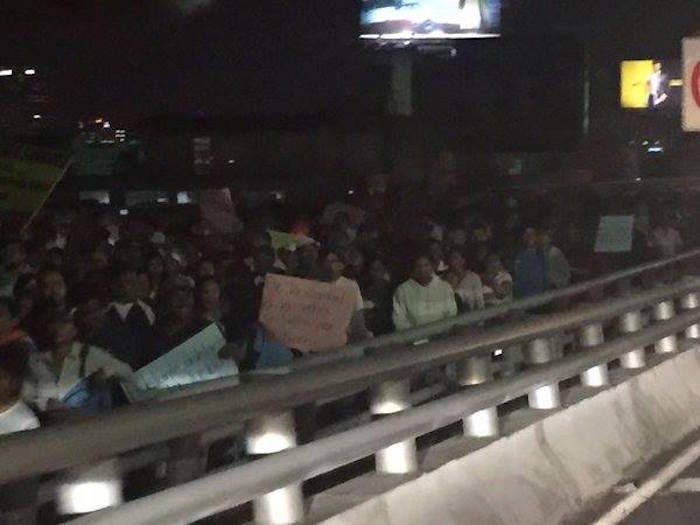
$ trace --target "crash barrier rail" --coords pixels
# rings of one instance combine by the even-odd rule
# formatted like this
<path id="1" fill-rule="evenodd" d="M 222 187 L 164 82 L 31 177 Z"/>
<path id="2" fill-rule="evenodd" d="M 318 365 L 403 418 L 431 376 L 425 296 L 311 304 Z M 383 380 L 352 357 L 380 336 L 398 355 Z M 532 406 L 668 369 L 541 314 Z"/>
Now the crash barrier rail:
<path id="1" fill-rule="evenodd" d="M 560 383 L 578 376 L 583 387 L 600 388 L 609 384 L 608 370 L 611 362 L 618 362 L 622 369 L 636 370 L 646 366 L 646 346 L 652 346 L 657 354 L 674 354 L 680 347 L 679 333 L 691 341 L 700 337 L 700 278 L 691 278 L 677 284 L 589 306 L 570 313 L 552 315 L 526 321 L 505 329 L 486 330 L 467 340 L 457 338 L 412 349 L 395 350 L 347 364 L 345 383 L 370 388 L 372 412 L 380 418 L 370 423 L 296 448 L 293 419 L 285 409 L 307 400 L 293 385 L 287 390 L 290 400 L 282 401 L 276 412 L 252 417 L 247 424 L 247 445 L 250 453 L 268 456 L 257 461 L 198 479 L 156 494 L 76 520 L 77 524 L 158 523 L 188 523 L 253 500 L 256 522 L 270 524 L 296 523 L 303 520 L 305 507 L 301 489 L 301 482 L 374 454 L 376 471 L 384 473 L 405 474 L 419 470 L 416 448 L 416 438 L 461 420 L 466 436 L 495 438 L 499 433 L 498 407 L 525 395 L 532 409 L 555 409 L 561 406 Z M 411 377 L 449 363 L 458 363 L 458 382 L 465 387 L 463 391 L 418 407 L 411 407 L 408 401 Z M 491 370 L 491 354 L 494 348 L 512 349 L 519 344 L 530 367 L 514 377 L 494 380 Z M 556 343 L 559 334 L 574 330 L 581 348 L 562 358 Z M 332 388 L 333 369 L 317 372 L 320 388 Z M 642 311 L 650 309 L 653 322 L 645 329 Z M 604 333 L 617 335 L 606 343 Z M 683 311 L 676 316 L 676 300 Z"/>
<path id="2" fill-rule="evenodd" d="M 80 487 L 79 495 L 93 504 L 73 506 L 80 514 L 115 503 L 119 485 L 119 456 L 143 447 L 166 443 L 171 452 L 167 470 L 171 489 L 82 519 L 81 523 L 185 523 L 253 499 L 256 521 L 263 523 L 292 523 L 303 519 L 304 506 L 299 482 L 374 453 L 377 472 L 404 473 L 417 470 L 415 437 L 463 419 L 466 435 L 485 437 L 499 434 L 497 407 L 524 394 L 534 409 L 551 409 L 560 406 L 559 382 L 579 374 L 584 387 L 599 387 L 607 385 L 609 363 L 618 359 L 623 369 L 636 369 L 646 366 L 645 346 L 653 344 L 657 353 L 676 352 L 679 332 L 692 339 L 700 337 L 700 278 L 687 277 L 674 284 L 610 299 L 563 313 L 540 316 L 463 335 L 448 336 L 421 346 L 395 347 L 368 353 L 364 359 L 324 364 L 311 369 L 195 396 L 129 407 L 104 417 L 6 437 L 0 440 L 0 484 L 61 471 L 66 486 Z M 370 411 L 378 420 L 298 448 L 292 409 L 325 398 L 350 394 L 364 390 L 370 391 Z M 244 422 L 248 455 L 266 458 L 194 481 L 188 481 L 203 473 L 200 434 Z M 457 365 L 456 382 L 467 391 L 415 408 L 410 405 L 411 379 L 452 363 Z M 507 356 L 521 351 L 528 366 L 524 373 L 494 382 L 492 353 L 501 349 Z M 574 332 L 581 348 L 562 359 L 562 334 Z M 101 500 L 87 492 L 106 480 L 113 484 Z M 649 328 L 642 327 L 647 309 L 654 322 Z M 618 338 L 603 342 L 613 324 Z M 676 316 L 676 303 L 684 312 Z"/>

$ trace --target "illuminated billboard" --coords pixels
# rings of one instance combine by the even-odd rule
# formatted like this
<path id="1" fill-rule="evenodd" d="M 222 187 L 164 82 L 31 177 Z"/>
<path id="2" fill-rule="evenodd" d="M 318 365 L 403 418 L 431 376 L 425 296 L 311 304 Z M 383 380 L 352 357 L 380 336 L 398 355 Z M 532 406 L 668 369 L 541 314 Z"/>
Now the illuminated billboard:
<path id="1" fill-rule="evenodd" d="M 499 36 L 500 30 L 501 0 L 363 0 L 361 12 L 361 38 L 381 40 L 403 40 L 426 39 L 435 40 L 465 38 L 475 38 Z"/>
<path id="2" fill-rule="evenodd" d="M 621 67 L 620 97 L 621 107 L 629 109 L 660 110 L 681 107 L 682 89 L 683 84 L 679 60 L 673 60 L 644 59 L 645 60 L 630 60 L 622 62 Z"/>

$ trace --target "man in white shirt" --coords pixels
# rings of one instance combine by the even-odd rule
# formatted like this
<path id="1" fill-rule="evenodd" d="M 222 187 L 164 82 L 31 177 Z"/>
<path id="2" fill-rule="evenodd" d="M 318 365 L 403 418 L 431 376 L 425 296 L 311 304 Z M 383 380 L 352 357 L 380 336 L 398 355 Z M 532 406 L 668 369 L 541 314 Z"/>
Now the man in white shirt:
<path id="1" fill-rule="evenodd" d="M 457 305 L 452 287 L 436 275 L 430 259 L 427 255 L 420 255 L 415 258 L 412 277 L 398 287 L 395 293 L 393 303 L 393 320 L 396 330 L 401 331 L 449 318 L 457 315 Z"/>
<path id="2" fill-rule="evenodd" d="M 113 357 L 102 349 L 75 341 L 77 331 L 71 316 L 59 316 L 50 320 L 47 326 L 48 339 L 51 343 L 51 351 L 33 357 L 30 363 L 31 373 L 25 385 L 24 396 L 41 410 L 58 406 L 76 407 L 75 403 L 68 400 L 69 395 L 84 379 L 93 378 L 101 380 L 113 378 L 128 380 L 133 374 L 131 367 Z"/>

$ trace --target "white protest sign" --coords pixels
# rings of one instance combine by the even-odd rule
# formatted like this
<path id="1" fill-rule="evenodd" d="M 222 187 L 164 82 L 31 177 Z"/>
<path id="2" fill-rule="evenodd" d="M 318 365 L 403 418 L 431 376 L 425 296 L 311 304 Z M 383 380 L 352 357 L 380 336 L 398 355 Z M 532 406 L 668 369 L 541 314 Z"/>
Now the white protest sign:
<path id="1" fill-rule="evenodd" d="M 128 397 L 132 400 L 139 400 L 150 396 L 144 394 L 149 391 L 162 390 L 238 375 L 238 368 L 233 360 L 221 360 L 217 354 L 226 345 L 226 341 L 216 324 L 212 324 L 166 354 L 135 372 L 132 381 L 128 384 L 124 384 L 124 389 Z"/>
<path id="2" fill-rule="evenodd" d="M 595 253 L 626 253 L 631 251 L 632 246 L 634 223 L 634 216 L 603 216 L 600 221 L 594 249 Z"/>

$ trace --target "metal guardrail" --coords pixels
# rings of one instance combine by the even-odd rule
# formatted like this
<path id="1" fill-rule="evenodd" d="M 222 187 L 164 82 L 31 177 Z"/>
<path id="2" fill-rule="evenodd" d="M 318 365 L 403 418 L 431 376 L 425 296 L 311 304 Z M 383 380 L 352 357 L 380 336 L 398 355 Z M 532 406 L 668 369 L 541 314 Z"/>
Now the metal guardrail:
<path id="1" fill-rule="evenodd" d="M 127 504 L 73 521 L 77 525 L 120 525 L 124 523 L 147 525 L 165 523 L 188 523 L 242 504 L 260 496 L 325 473 L 373 454 L 383 448 L 415 438 L 451 424 L 469 415 L 493 408 L 538 389 L 569 379 L 603 363 L 608 363 L 637 348 L 673 335 L 700 321 L 700 311 L 695 309 L 669 320 L 663 321 L 643 330 L 598 346 L 593 350 L 530 370 L 513 379 L 490 382 L 475 388 L 309 444 L 272 455 L 259 461 L 203 478 Z"/>
<path id="2" fill-rule="evenodd" d="M 183 463 L 192 462 L 199 434 L 237 423 L 246 423 L 247 452 L 254 455 L 274 454 L 297 446 L 291 409 L 317 400 L 371 389 L 371 413 L 378 417 L 401 414 L 264 460 L 271 461 L 270 476 L 259 478 L 250 473 L 265 465 L 258 462 L 235 469 L 248 474 L 239 479 L 229 471 L 214 476 L 230 476 L 233 483 L 214 491 L 213 484 L 201 499 L 191 500 L 191 514 L 210 513 L 255 498 L 256 519 L 263 523 L 282 523 L 275 514 L 281 510 L 299 519 L 303 508 L 298 482 L 368 454 L 375 454 L 378 472 L 410 472 L 417 468 L 414 438 L 426 428 L 437 428 L 459 412 L 464 420 L 465 434 L 487 436 L 498 434 L 497 405 L 527 392 L 532 408 L 552 408 L 559 405 L 559 375 L 581 373 L 582 385 L 601 386 L 607 383 L 607 362 L 620 356 L 623 369 L 644 367 L 644 345 L 654 342 L 657 352 L 673 352 L 677 346 L 675 331 L 686 329 L 688 337 L 700 338 L 700 324 L 695 311 L 700 305 L 700 278 L 687 278 L 675 284 L 609 300 L 564 313 L 547 315 L 463 334 L 447 336 L 418 347 L 409 344 L 455 326 L 463 326 L 581 294 L 618 281 L 700 256 L 700 249 L 672 259 L 658 261 L 535 298 L 378 339 L 360 347 L 363 359 L 327 363 L 250 383 L 188 397 L 132 406 L 105 417 L 0 438 L 0 484 L 97 463 L 140 448 L 165 442 L 175 453 L 189 454 Z M 471 392 L 451 397 L 430 408 L 411 409 L 410 378 L 458 362 L 457 382 L 463 386 L 489 384 Z M 496 348 L 509 353 L 514 346 L 524 348 L 526 362 L 539 367 L 506 381 L 492 382 L 491 355 Z M 571 330 L 579 331 L 581 347 L 595 347 L 558 365 L 547 365 L 559 357 L 555 336 Z M 602 324 L 619 318 L 619 331 L 628 336 L 603 345 Z M 643 331 L 640 310 L 651 308 L 656 325 Z M 366 444 L 352 446 L 335 438 L 361 435 Z M 471 398 L 481 391 L 493 394 L 487 406 Z M 691 311 L 674 318 L 674 300 L 679 298 L 682 309 Z M 283 469 L 276 461 L 291 454 L 298 457 Z M 155 496 L 165 506 L 174 488 Z M 119 523 L 148 523 L 123 517 Z M 186 476 L 173 476 L 178 484 L 188 480 Z M 136 503 L 122 507 L 128 514 Z M 181 503 L 172 507 L 186 513 Z M 390 425 L 389 421 L 406 422 L 398 426 Z M 162 515 L 157 523 L 171 522 Z M 542 375 L 547 371 L 557 377 Z M 324 451 L 337 451 L 329 456 Z"/>
<path id="3" fill-rule="evenodd" d="M 0 439 L 0 483 L 84 464 L 146 446 L 203 432 L 215 426 L 246 421 L 259 415 L 286 410 L 315 400 L 322 397 L 355 392 L 383 382 L 404 378 L 470 356 L 483 356 L 498 348 L 504 348 L 547 337 L 558 332 L 596 322 L 646 307 L 669 298 L 700 289 L 700 278 L 693 278 L 672 286 L 663 287 L 632 296 L 607 301 L 601 304 L 562 314 L 549 315 L 471 334 L 467 340 L 462 336 L 453 336 L 420 347 L 388 349 L 363 359 L 350 361 L 341 365 L 330 363 L 308 370 L 186 398 L 134 406 L 119 410 L 111 415 L 98 417 L 78 423 L 41 429 L 23 434 L 11 435 Z"/>

